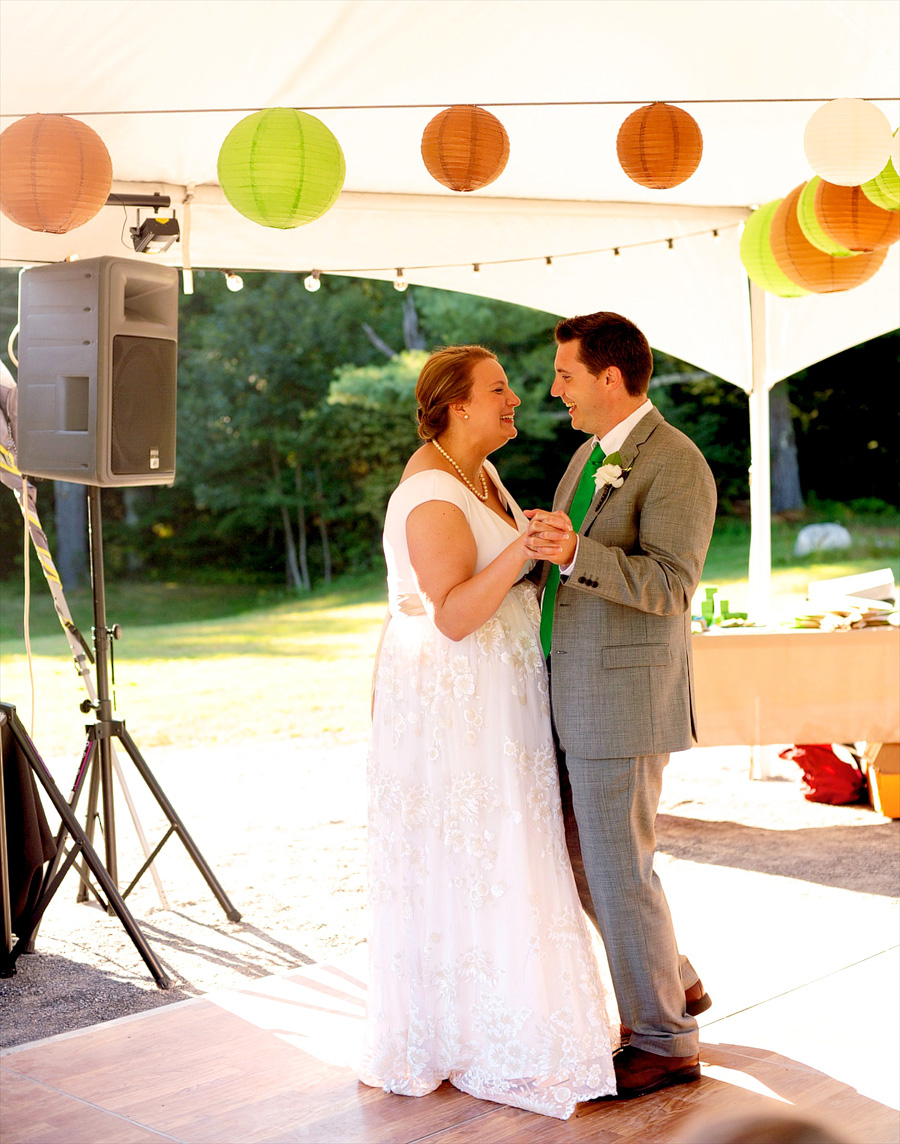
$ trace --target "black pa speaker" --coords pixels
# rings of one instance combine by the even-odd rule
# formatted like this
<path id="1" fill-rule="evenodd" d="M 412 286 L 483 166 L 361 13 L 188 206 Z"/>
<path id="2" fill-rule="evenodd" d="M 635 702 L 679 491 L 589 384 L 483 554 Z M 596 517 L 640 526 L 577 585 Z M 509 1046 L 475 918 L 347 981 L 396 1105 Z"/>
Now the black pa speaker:
<path id="1" fill-rule="evenodd" d="M 25 269 L 20 274 L 17 458 L 20 470 L 27 475 L 106 487 L 173 483 L 175 475 L 178 280 L 176 269 L 142 261 L 107 256 Z"/>

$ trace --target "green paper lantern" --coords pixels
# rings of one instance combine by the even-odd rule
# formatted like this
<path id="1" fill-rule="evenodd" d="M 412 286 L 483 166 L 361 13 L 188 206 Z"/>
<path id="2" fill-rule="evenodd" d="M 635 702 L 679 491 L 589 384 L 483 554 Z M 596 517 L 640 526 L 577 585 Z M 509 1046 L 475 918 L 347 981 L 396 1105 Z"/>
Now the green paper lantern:
<path id="1" fill-rule="evenodd" d="M 220 149 L 217 168 L 219 181 L 228 200 L 237 211 L 258 224 L 279 229 L 289 229 L 311 222 L 325 214 L 337 200 L 345 178 L 345 160 L 337 139 L 323 123 L 311 114 L 290 108 L 261 110 L 244 118 L 229 132 Z"/>
<path id="2" fill-rule="evenodd" d="M 816 189 L 822 180 L 817 176 L 813 176 L 805 185 L 799 196 L 797 207 L 797 220 L 806 239 L 819 250 L 833 257 L 852 257 L 860 252 L 852 251 L 833 240 L 822 228 L 815 210 Z"/>
<path id="3" fill-rule="evenodd" d="M 900 178 L 891 157 L 881 172 L 868 182 L 861 184 L 861 190 L 872 203 L 884 209 L 894 211 L 900 210 Z"/>
<path id="4" fill-rule="evenodd" d="M 740 244 L 740 257 L 749 278 L 767 292 L 785 298 L 805 296 L 809 291 L 793 282 L 778 266 L 772 252 L 769 236 L 772 220 L 782 200 L 776 199 L 760 207 L 746 221 Z"/>

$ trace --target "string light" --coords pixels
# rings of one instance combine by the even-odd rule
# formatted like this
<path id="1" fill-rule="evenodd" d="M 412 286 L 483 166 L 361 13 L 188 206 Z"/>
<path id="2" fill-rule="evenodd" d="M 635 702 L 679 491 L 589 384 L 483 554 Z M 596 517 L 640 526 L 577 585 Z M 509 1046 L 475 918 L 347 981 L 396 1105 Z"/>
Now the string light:
<path id="1" fill-rule="evenodd" d="M 232 292 L 237 292 L 243 289 L 244 282 L 242 278 L 232 271 L 223 272 L 225 279 L 227 289 Z"/>
<path id="2" fill-rule="evenodd" d="M 88 110 L 62 110 L 53 113 L 81 118 L 101 116 L 155 116 L 171 114 L 250 114 L 266 109 L 258 107 L 198 108 L 147 108 Z M 680 105 L 710 105 L 828 103 L 833 99 L 833 94 L 816 97 L 675 98 L 671 97 L 658 101 Z M 484 108 L 514 108 L 640 106 L 643 101 L 622 99 L 610 100 L 502 101 L 476 100 L 471 103 Z M 296 109 L 310 113 L 317 113 L 338 111 L 433 110 L 445 109 L 449 104 L 444 103 L 417 103 L 337 105 L 305 105 Z M 869 103 L 896 102 L 896 95 L 884 94 L 880 96 L 867 95 L 858 97 Z M 4 112 L 4 118 L 23 118 L 31 112 Z"/>
<path id="3" fill-rule="evenodd" d="M 566 251 L 552 255 L 494 259 L 485 262 L 428 264 L 417 265 L 410 268 L 416 270 L 437 270 L 463 268 L 470 265 L 474 273 L 480 273 L 483 266 L 505 266 L 541 262 L 549 272 L 559 259 L 593 256 L 611 253 L 617 258 L 625 251 L 659 245 L 664 241 L 669 251 L 674 251 L 674 238 L 661 239 L 657 238 L 615 246 L 576 251 Z M 356 267 L 329 268 L 328 273 L 348 275 L 363 275 L 387 273 L 393 269 L 395 288 L 402 292 L 408 285 L 405 278 L 405 268 L 375 267 Z M 677 236 L 679 241 L 711 235 L 714 241 L 720 241 L 724 230 L 736 230 L 739 237 L 743 231 L 745 220 L 741 219 L 715 228 L 707 228 Z M 303 281 L 307 291 L 314 292 L 320 288 L 320 270 L 313 270 Z M 15 261 L 0 257 L 0 263 Z M 42 264 L 35 259 L 34 264 Z M 750 211 L 758 208 L 751 206 Z"/>

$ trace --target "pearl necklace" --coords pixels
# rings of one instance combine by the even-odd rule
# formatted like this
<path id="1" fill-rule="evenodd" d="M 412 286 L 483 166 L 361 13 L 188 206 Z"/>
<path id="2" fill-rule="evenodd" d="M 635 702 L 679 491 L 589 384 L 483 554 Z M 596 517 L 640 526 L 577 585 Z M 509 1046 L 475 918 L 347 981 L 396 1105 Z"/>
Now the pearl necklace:
<path id="1" fill-rule="evenodd" d="M 453 467 L 466 485 L 480 501 L 487 502 L 489 494 L 487 483 L 485 479 L 483 468 L 479 468 L 479 475 L 482 488 L 482 492 L 480 494 L 457 463 L 441 445 L 436 438 L 432 438 L 431 442 Z"/>

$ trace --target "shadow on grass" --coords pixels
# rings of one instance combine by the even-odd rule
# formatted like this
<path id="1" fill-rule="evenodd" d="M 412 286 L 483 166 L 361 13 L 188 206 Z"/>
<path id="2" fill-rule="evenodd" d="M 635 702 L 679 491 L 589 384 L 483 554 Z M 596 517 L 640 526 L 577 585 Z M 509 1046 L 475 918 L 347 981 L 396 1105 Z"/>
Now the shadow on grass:
<path id="1" fill-rule="evenodd" d="M 124 582 L 107 584 L 106 598 L 108 621 L 120 623 L 126 631 L 159 626 L 166 628 L 217 622 L 266 622 L 279 623 L 284 615 L 328 612 L 343 607 L 380 601 L 385 597 L 384 574 L 369 574 L 344 577 L 303 596 L 280 589 L 255 585 Z M 30 630 L 32 639 L 63 636 L 49 592 L 43 581 L 32 577 Z M 23 590 L 19 581 L 4 581 L 0 586 L 3 604 L 0 614 L 0 638 L 5 643 L 22 640 Z M 89 588 L 65 594 L 76 626 L 89 638 L 92 625 L 92 600 Z"/>
<path id="2" fill-rule="evenodd" d="M 327 660 L 341 658 L 355 638 L 368 627 L 380 625 L 386 590 L 380 578 L 354 578 L 303 597 L 258 596 L 255 589 L 214 589 L 172 585 L 126 586 L 126 592 L 108 594 L 107 613 L 110 622 L 120 623 L 124 634 L 114 647 L 117 660 L 153 660 L 228 657 L 238 655 L 288 655 Z M 30 629 L 34 653 L 47 656 L 69 656 L 68 645 L 48 597 L 33 597 Z M 21 601 L 7 594 L 4 584 L 3 610 L 0 614 L 0 637 L 6 655 L 23 654 Z M 91 631 L 91 619 L 69 599 L 74 620 L 88 639 Z M 361 616 L 357 609 L 372 605 L 374 617 Z"/>

